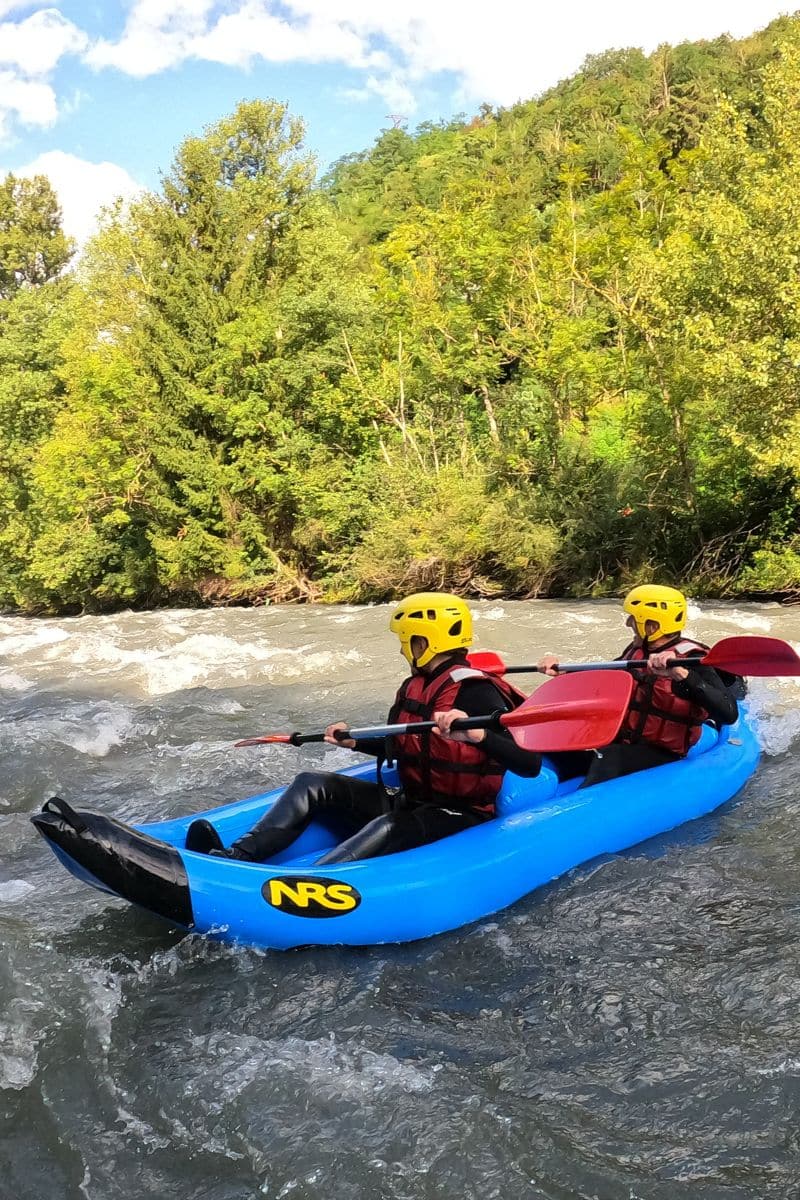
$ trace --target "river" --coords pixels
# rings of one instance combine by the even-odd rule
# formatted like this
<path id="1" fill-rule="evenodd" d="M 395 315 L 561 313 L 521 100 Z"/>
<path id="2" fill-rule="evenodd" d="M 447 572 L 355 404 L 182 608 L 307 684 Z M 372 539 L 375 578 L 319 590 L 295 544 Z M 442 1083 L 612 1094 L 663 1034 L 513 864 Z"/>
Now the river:
<path id="1" fill-rule="evenodd" d="M 62 869 L 28 819 L 52 793 L 133 823 L 196 811 L 285 782 L 304 764 L 334 769 L 355 759 L 348 751 L 326 747 L 231 749 L 236 738 L 272 730 L 313 729 L 336 717 L 365 725 L 383 719 L 404 667 L 384 607 L 275 607 L 254 610 L 176 611 L 46 620 L 0 619 L 0 740 L 3 768 L 0 813 L 0 1200 L 362 1200 L 759 1200 L 800 1196 L 800 679 L 753 680 L 751 697 L 765 754 L 757 774 L 738 797 L 714 815 L 625 853 L 586 865 L 480 924 L 409 946 L 268 953 L 222 946 L 188 935 L 81 884 Z M 476 644 L 520 663 L 550 649 L 574 660 L 611 658 L 625 641 L 618 602 L 476 603 Z M 740 633 L 769 634 L 800 644 L 800 608 L 702 603 L 691 607 L 690 631 L 707 642 Z"/>

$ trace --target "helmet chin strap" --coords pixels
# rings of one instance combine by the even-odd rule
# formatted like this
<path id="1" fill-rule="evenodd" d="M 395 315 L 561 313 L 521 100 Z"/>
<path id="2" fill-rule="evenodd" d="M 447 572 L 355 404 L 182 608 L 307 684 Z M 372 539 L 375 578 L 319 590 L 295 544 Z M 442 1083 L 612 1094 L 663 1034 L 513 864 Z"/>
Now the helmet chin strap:
<path id="1" fill-rule="evenodd" d="M 652 635 L 645 632 L 640 634 L 637 627 L 643 650 L 646 656 L 653 652 L 653 642 L 659 641 L 662 636 L 660 625 Z M 652 618 L 648 618 L 649 623 L 656 623 Z"/>

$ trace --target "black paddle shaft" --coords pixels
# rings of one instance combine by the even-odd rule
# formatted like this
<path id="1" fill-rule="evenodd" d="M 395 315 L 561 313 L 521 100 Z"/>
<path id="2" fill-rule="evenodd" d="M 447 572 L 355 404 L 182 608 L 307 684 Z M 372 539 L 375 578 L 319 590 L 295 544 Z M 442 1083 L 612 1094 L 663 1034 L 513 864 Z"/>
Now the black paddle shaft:
<path id="1" fill-rule="evenodd" d="M 437 727 L 436 722 L 427 721 L 351 729 L 340 729 L 333 733 L 337 741 L 352 740 L 363 740 L 400 735 L 411 732 L 416 733 L 430 732 Z M 495 713 L 455 719 L 451 726 L 451 730 L 462 730 L 500 726 L 501 709 Z M 326 734 L 291 734 L 290 743 L 294 745 L 324 741 Z"/>
<path id="2" fill-rule="evenodd" d="M 640 660 L 616 660 L 605 662 L 566 664 L 557 664 L 557 674 L 564 674 L 603 670 L 627 670 L 647 667 L 648 659 Z M 525 666 L 505 666 L 502 674 L 525 673 L 547 673 L 534 664 Z M 686 667 L 699 666 L 703 665 L 703 658 L 692 657 L 669 660 L 666 666 L 671 667 L 679 666 Z"/>

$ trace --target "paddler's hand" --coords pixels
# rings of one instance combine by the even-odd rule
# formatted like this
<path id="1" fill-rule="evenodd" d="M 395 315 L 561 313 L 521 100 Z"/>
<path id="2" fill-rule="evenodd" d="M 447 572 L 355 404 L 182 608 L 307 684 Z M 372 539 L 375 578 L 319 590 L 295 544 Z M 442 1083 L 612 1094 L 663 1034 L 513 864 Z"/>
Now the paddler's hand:
<path id="1" fill-rule="evenodd" d="M 537 664 L 537 671 L 548 676 L 555 676 L 558 674 L 559 660 L 556 656 L 550 655 L 545 655 Z"/>
<path id="2" fill-rule="evenodd" d="M 336 731 L 345 731 L 350 728 L 345 722 L 337 722 L 326 726 L 324 740 L 325 742 L 334 746 L 352 749 L 356 746 L 355 740 L 350 738 L 337 738 L 335 735 Z"/>
<path id="3" fill-rule="evenodd" d="M 663 678 L 668 678 L 676 681 L 686 679 L 689 671 L 683 667 L 668 667 L 667 663 L 674 658 L 674 651 L 666 650 L 652 655 L 648 659 L 647 673 Z"/>
<path id="4" fill-rule="evenodd" d="M 484 741 L 486 734 L 486 729 L 451 730 L 453 721 L 469 716 L 464 710 L 452 709 L 444 712 L 434 712 L 433 719 L 436 723 L 436 727 L 432 732 L 436 735 L 456 741 L 478 744 Z"/>

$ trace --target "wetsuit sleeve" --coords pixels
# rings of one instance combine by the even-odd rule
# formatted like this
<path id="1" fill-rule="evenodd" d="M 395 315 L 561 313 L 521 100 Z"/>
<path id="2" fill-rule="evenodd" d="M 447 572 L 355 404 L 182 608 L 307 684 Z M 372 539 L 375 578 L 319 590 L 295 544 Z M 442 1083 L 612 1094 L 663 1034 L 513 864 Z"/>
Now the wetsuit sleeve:
<path id="1" fill-rule="evenodd" d="M 518 746 L 509 732 L 505 729 L 498 731 L 487 729 L 486 738 L 483 744 L 489 757 L 505 769 L 511 771 L 516 775 L 529 778 L 539 775 L 542 763 L 541 755 Z"/>
<path id="2" fill-rule="evenodd" d="M 501 728 L 497 730 L 487 729 L 485 740 L 482 744 L 488 756 L 502 767 L 522 777 L 533 777 L 539 774 L 541 767 L 541 756 L 537 753 L 523 749 L 517 745 L 509 731 Z M 486 715 L 499 710 L 508 710 L 508 705 L 503 694 L 487 680 L 468 680 L 461 685 L 453 706 L 466 712 L 468 716 Z"/>
<path id="3" fill-rule="evenodd" d="M 375 757 L 386 754 L 386 740 L 382 738 L 374 738 L 370 739 L 358 740 L 355 748 L 357 752 Z"/>
<path id="4" fill-rule="evenodd" d="M 675 695 L 683 699 L 699 705 L 707 712 L 710 719 L 716 724 L 725 725 L 734 723 L 738 716 L 738 707 L 734 698 L 716 671 L 712 667 L 698 666 L 690 668 L 686 679 L 672 681 L 672 690 Z"/>

